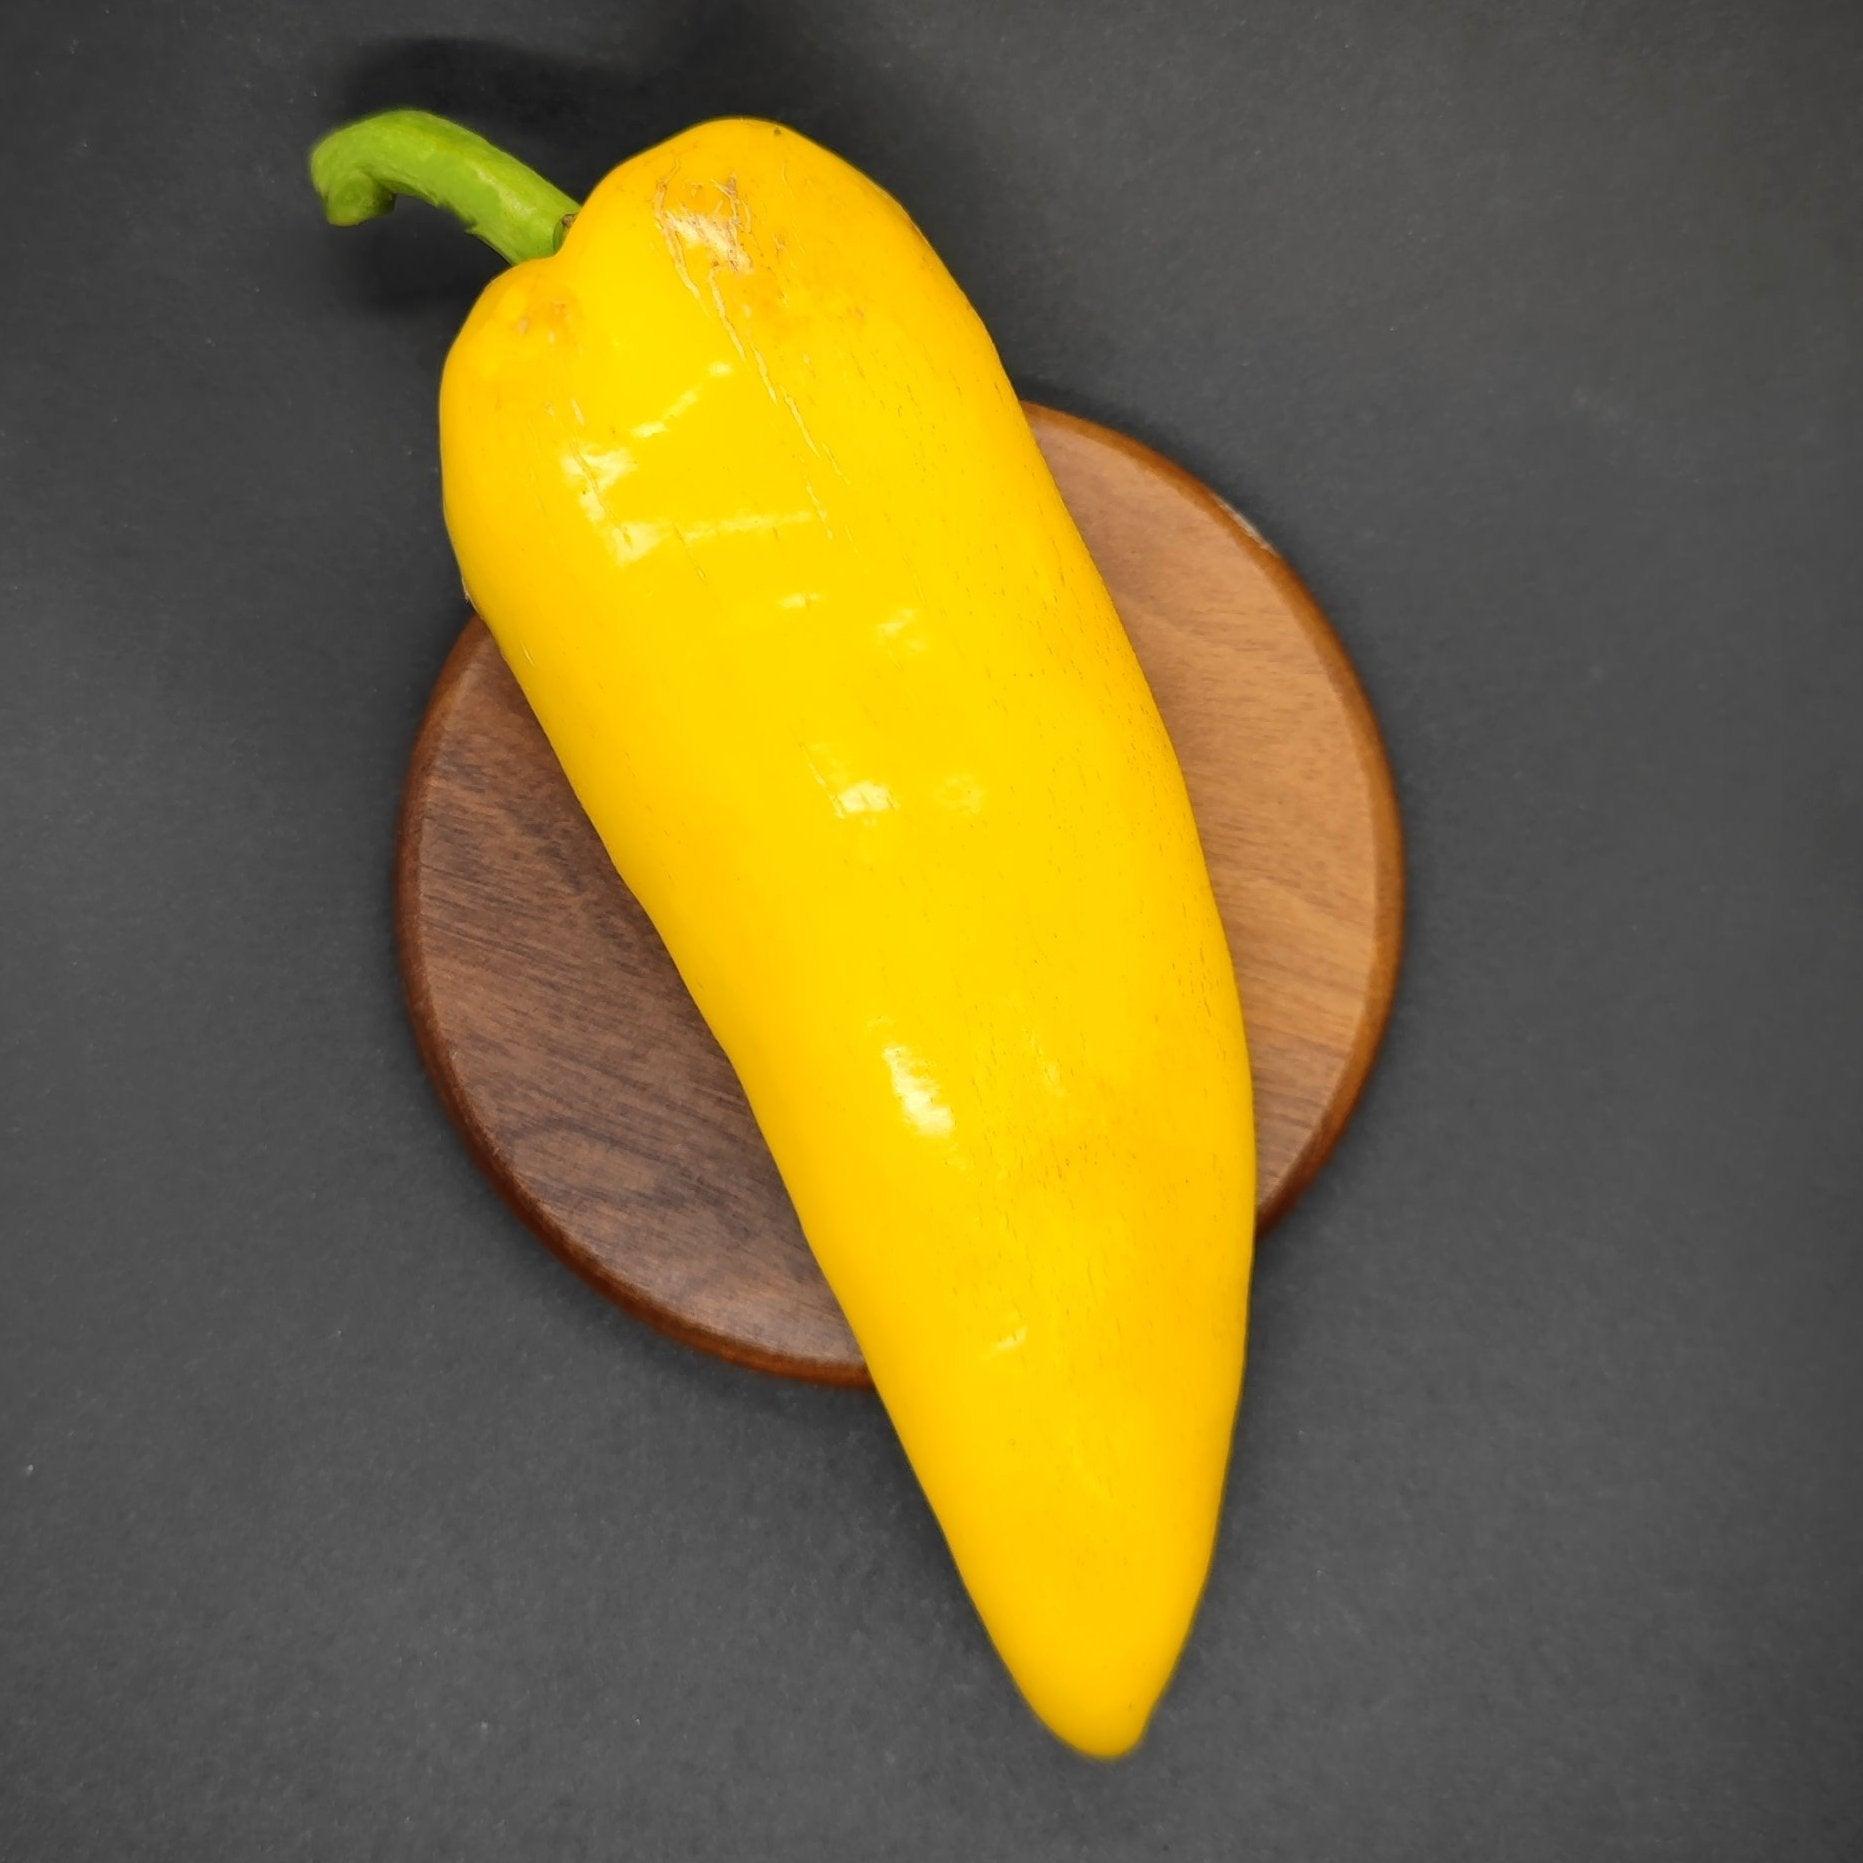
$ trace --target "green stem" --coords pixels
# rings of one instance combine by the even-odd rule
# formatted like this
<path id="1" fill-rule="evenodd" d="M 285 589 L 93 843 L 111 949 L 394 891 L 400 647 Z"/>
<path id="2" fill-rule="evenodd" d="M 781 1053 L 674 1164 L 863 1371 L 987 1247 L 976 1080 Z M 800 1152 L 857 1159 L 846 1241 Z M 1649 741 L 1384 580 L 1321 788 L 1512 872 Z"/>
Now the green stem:
<path id="1" fill-rule="evenodd" d="M 552 255 L 560 245 L 577 203 L 539 175 L 470 130 L 430 113 L 395 109 L 362 119 L 327 134 L 310 153 L 310 175 L 332 225 L 353 225 L 389 212 L 397 195 L 410 195 L 457 215 L 467 228 L 512 263 Z"/>

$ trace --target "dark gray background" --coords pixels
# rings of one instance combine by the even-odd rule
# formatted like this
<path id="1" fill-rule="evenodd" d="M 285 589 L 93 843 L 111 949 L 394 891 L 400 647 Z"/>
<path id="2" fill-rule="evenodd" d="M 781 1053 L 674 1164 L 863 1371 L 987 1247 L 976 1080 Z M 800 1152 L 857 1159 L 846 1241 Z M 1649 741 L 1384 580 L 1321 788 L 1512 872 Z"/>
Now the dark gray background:
<path id="1" fill-rule="evenodd" d="M 11 3 L 0 25 L 0 1852 L 23 1858 L 1839 1859 L 1863 1856 L 1863 1167 L 1863 825 L 1855 744 L 1863 695 L 1863 8 L 1798 0 L 1705 4 L 711 5 L 374 0 L 144 6 Z M 328 233 L 301 174 L 306 145 L 345 112 L 406 101 L 460 112 L 578 191 L 613 161 L 707 113 L 774 113 L 832 144 L 899 193 L 976 297 L 1019 384 L 1177 454 L 1257 518 L 1305 571 L 1355 653 L 1388 732 L 1410 830 L 1411 943 L 1390 1043 L 1344 1149 L 1264 1253 L 1240 1451 L 1206 1609 L 1146 1750 L 1110 1771 L 1074 1760 L 1033 1724 L 988 1650 L 875 1404 L 716 1365 L 611 1312 L 530 1242 L 478 1178 L 420 1074 L 395 979 L 387 886 L 397 789 L 421 705 L 462 612 L 437 509 L 433 396 L 445 344 L 494 261 L 432 214 Z"/>

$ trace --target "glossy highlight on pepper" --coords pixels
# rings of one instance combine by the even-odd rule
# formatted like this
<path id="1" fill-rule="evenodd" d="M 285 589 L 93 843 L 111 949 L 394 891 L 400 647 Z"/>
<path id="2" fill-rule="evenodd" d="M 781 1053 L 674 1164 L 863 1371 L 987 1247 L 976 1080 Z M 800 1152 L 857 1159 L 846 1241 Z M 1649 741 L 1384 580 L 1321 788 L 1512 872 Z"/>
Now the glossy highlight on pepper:
<path id="1" fill-rule="evenodd" d="M 398 190 L 454 205 L 517 265 L 489 284 L 448 358 L 440 406 L 446 520 L 466 582 L 622 877 L 645 906 L 738 1077 L 990 1635 L 1036 1713 L 1084 1752 L 1114 1756 L 1137 1742 L 1181 1649 L 1210 1560 L 1242 1371 L 1253 1208 L 1252 1112 L 1240 1003 L 1180 770 L 1131 646 L 976 314 L 903 210 L 856 170 L 788 129 L 747 119 L 705 123 L 619 166 L 580 209 L 505 157 L 489 181 L 439 120 L 401 112 L 335 133 L 313 161 L 320 190 L 346 220 L 381 211 Z"/>

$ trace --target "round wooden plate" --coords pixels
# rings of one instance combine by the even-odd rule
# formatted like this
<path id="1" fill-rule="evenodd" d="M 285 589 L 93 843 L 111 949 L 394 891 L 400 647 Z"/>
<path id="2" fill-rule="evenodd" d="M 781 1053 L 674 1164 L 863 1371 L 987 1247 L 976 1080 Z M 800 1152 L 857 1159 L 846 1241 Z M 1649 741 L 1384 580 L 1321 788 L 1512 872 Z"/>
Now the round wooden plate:
<path id="1" fill-rule="evenodd" d="M 422 1055 L 482 1166 L 539 1237 L 603 1292 L 673 1334 L 748 1365 L 825 1382 L 866 1383 L 860 1352 L 815 1264 L 732 1071 L 704 1025 L 647 918 L 615 874 L 487 631 L 472 620 L 442 671 L 414 750 L 398 846 L 397 911 L 404 974 Z M 1261 1224 L 1282 1213 L 1330 1151 L 1361 1089 L 1391 1006 L 1402 929 L 1401 843 L 1393 785 L 1376 724 L 1340 643 L 1293 572 L 1231 509 L 1179 468 L 1117 432 L 1031 405 L 1033 428 L 1134 641 L 1182 761 L 1240 978 L 1256 1080 Z"/>

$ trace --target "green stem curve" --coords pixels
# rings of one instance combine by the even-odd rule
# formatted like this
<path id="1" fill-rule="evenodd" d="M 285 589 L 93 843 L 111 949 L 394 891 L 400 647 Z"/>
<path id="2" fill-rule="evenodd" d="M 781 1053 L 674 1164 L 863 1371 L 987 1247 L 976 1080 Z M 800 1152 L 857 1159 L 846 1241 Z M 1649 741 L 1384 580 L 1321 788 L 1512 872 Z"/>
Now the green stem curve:
<path id="1" fill-rule="evenodd" d="M 512 263 L 550 256 L 559 248 L 577 203 L 535 172 L 465 127 L 420 110 L 391 110 L 342 126 L 319 141 L 310 155 L 310 176 L 332 225 L 354 225 L 390 212 L 398 195 L 409 195 L 455 214 L 470 231 Z"/>

